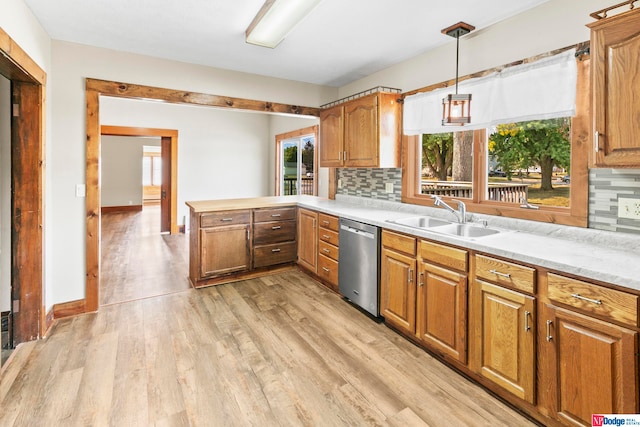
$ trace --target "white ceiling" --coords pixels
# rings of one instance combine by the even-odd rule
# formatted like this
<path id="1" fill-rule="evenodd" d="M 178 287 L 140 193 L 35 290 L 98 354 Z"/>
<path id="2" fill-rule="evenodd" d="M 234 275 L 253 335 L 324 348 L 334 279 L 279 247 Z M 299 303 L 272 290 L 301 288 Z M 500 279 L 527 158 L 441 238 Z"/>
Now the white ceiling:
<path id="1" fill-rule="evenodd" d="M 54 39 L 221 68 L 317 84 L 339 87 L 454 40 L 440 33 L 442 29 L 461 21 L 474 25 L 478 30 L 543 3 L 549 0 L 460 0 L 438 1 L 416 0 L 325 0 L 273 50 L 244 43 L 244 32 L 265 0 L 24 0 L 50 35 Z"/>

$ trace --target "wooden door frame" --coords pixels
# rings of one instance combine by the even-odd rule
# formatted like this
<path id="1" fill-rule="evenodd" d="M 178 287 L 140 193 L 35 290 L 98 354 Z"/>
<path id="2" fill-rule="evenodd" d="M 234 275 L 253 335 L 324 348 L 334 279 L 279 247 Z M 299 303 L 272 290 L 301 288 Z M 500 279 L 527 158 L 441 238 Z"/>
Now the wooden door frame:
<path id="1" fill-rule="evenodd" d="M 12 260 L 11 273 L 13 332 L 14 344 L 37 339 L 43 336 L 51 319 L 46 313 L 44 302 L 44 231 L 45 147 L 46 73 L 29 56 L 4 30 L 0 27 L 0 74 L 11 81 L 11 92 L 12 116 L 11 120 L 12 184 L 11 252 Z"/>
<path id="2" fill-rule="evenodd" d="M 168 196 L 169 204 L 169 219 L 170 225 L 169 230 L 170 234 L 174 234 L 178 233 L 179 229 L 177 222 L 177 158 L 178 130 L 172 129 L 114 126 L 106 125 L 101 125 L 100 130 L 102 136 L 150 137 L 160 137 L 162 141 L 168 142 L 169 146 L 169 150 L 161 150 L 162 165 L 168 165 L 169 169 L 168 184 L 169 182 L 169 192 Z M 162 209 L 164 209 L 163 203 L 161 203 Z M 163 175 L 163 182 L 165 178 Z"/>
<path id="3" fill-rule="evenodd" d="M 87 312 L 97 311 L 99 306 L 100 246 L 100 209 L 99 168 L 100 136 L 101 130 L 99 114 L 101 95 L 122 98 L 159 101 L 177 104 L 194 105 L 259 112 L 280 113 L 319 117 L 320 108 L 298 106 L 200 93 L 87 78 L 85 82 L 86 112 L 86 270 L 85 299 L 63 304 L 58 312 L 60 317 Z"/>
<path id="4" fill-rule="evenodd" d="M 275 140 L 276 153 L 275 154 L 275 195 L 278 196 L 282 195 L 282 188 L 280 188 L 280 181 L 282 165 L 280 158 L 280 150 L 282 141 L 289 139 L 297 138 L 309 135 L 314 135 L 314 195 L 318 195 L 318 167 L 319 169 L 318 160 L 318 141 L 319 133 L 318 135 L 319 125 L 313 125 L 308 127 L 276 135 Z"/>

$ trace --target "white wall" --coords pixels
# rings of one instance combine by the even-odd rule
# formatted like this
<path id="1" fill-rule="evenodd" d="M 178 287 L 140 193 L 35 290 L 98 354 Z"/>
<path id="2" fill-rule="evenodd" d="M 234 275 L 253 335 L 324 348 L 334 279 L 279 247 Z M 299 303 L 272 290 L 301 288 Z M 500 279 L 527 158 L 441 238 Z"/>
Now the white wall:
<path id="1" fill-rule="evenodd" d="M 9 311 L 11 308 L 11 102 L 10 81 L 0 75 L 0 311 Z"/>
<path id="2" fill-rule="evenodd" d="M 101 157 L 100 161 L 101 183 L 101 206 L 121 206 L 134 205 L 141 206 L 143 202 L 142 169 L 143 147 L 147 145 L 152 146 L 160 146 L 160 137 L 101 136 Z"/>
<path id="3" fill-rule="evenodd" d="M 589 40 L 590 34 L 586 24 L 596 21 L 588 15 L 616 3 L 609 0 L 551 0 L 542 5 L 494 25 L 489 28 L 472 32 L 460 39 L 459 75 L 463 76 L 471 73 L 488 69 Z M 438 48 L 339 88 L 340 98 L 380 85 L 398 88 L 406 92 L 455 78 L 455 39 L 452 38 L 450 42 Z"/>

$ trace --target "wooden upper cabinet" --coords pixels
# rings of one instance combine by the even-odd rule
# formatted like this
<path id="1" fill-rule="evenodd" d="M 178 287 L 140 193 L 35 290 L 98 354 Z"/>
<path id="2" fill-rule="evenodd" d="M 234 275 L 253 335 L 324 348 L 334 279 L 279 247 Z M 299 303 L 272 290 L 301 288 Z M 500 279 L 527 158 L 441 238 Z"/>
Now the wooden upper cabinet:
<path id="1" fill-rule="evenodd" d="M 593 116 L 594 164 L 601 167 L 640 167 L 640 102 L 640 68 L 638 64 L 640 57 L 640 9 L 635 9 L 588 25 L 591 30 L 591 65 L 593 97 Z"/>
<path id="2" fill-rule="evenodd" d="M 361 97 L 322 111 L 320 117 L 320 166 L 325 167 L 399 167 L 400 163 L 401 115 L 401 107 L 398 101 L 399 94 L 381 92 Z"/>
<path id="3" fill-rule="evenodd" d="M 342 157 L 344 149 L 343 143 L 344 139 L 343 112 L 344 108 L 342 105 L 338 105 L 321 111 L 320 118 L 320 165 L 323 167 L 338 167 L 342 166 Z"/>

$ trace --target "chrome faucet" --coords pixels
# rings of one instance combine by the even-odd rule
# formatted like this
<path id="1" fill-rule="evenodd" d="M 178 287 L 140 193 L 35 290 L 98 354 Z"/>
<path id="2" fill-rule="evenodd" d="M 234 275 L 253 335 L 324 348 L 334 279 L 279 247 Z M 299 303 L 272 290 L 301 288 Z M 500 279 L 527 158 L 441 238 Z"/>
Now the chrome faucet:
<path id="1" fill-rule="evenodd" d="M 453 199 L 458 205 L 458 209 L 456 210 L 443 201 L 441 197 L 437 195 L 431 195 L 431 198 L 434 199 L 434 206 L 440 206 L 444 208 L 455 215 L 459 223 L 466 223 L 466 205 L 462 201 Z"/>

